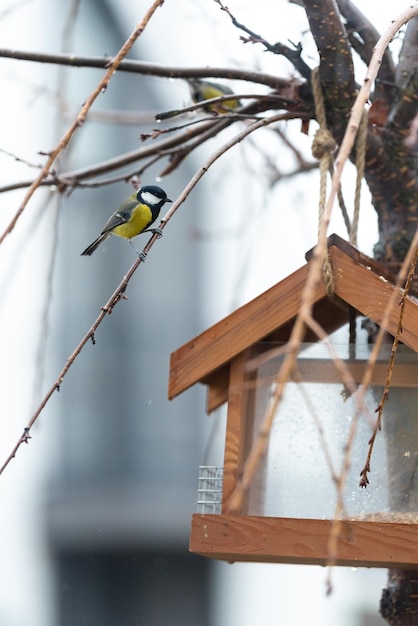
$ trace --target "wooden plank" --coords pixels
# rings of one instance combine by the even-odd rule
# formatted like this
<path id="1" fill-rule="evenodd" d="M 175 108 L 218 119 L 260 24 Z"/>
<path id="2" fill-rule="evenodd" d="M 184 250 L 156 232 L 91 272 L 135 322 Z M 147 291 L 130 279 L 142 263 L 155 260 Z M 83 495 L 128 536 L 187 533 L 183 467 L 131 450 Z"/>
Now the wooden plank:
<path id="1" fill-rule="evenodd" d="M 253 351 L 247 350 L 234 358 L 231 363 L 228 402 L 228 409 L 226 431 L 224 458 L 222 509 L 223 511 L 236 487 L 238 481 L 241 477 L 245 460 L 252 437 L 252 428 L 253 418 L 245 419 L 252 415 L 250 398 L 254 395 L 249 393 L 248 387 L 245 383 L 253 377 L 255 373 L 245 373 L 245 364 Z"/>
<path id="2" fill-rule="evenodd" d="M 231 515 L 205 515 L 193 514 L 190 541 L 190 551 L 201 555 L 230 562 L 239 561 L 325 565 L 329 563 L 328 545 L 332 522 L 328 520 L 262 517 Z M 387 522 L 344 521 L 338 543 L 338 553 L 336 564 L 344 566 L 404 569 L 418 569 L 418 525 Z"/>
<path id="3" fill-rule="evenodd" d="M 209 414 L 218 408 L 228 400 L 228 391 L 230 372 L 230 365 L 228 364 L 217 370 L 200 382 L 208 386 L 206 402 L 206 412 Z"/>
<path id="4" fill-rule="evenodd" d="M 394 283 L 396 278 L 380 263 L 374 259 L 367 256 L 350 243 L 334 233 L 329 236 L 327 240 L 328 248 L 330 249 L 335 247 L 342 251 L 346 255 L 350 257 L 355 263 L 371 268 L 374 273 L 378 275 L 381 275 L 386 278 L 389 282 Z M 305 257 L 308 262 L 311 259 L 313 255 L 314 248 L 306 253 Z"/>
<path id="5" fill-rule="evenodd" d="M 332 360 L 303 358 L 299 358 L 297 365 L 298 372 L 301 382 L 308 383 L 327 383 L 338 384 L 342 382 L 341 377 Z M 391 387 L 414 388 L 418 386 L 418 363 L 400 363 L 395 361 L 395 365 L 392 373 L 391 382 Z M 371 382 L 371 386 L 384 386 L 386 382 L 388 371 L 388 360 L 385 362 L 379 362 L 375 365 Z M 359 384 L 362 382 L 367 365 L 367 361 L 354 361 L 343 359 L 349 369 L 354 381 Z M 271 376 L 276 379 L 279 365 L 279 362 L 270 362 L 271 367 L 264 368 L 264 375 Z"/>
<path id="6" fill-rule="evenodd" d="M 262 294 L 181 347 L 171 354 L 168 398 L 171 399 L 231 360 L 235 356 L 245 349 L 271 333 L 296 315 L 300 306 L 300 295 L 308 274 L 309 265 L 304 266 Z M 314 299 L 318 300 L 325 297 L 325 288 L 321 282 L 316 288 Z"/>
<path id="7" fill-rule="evenodd" d="M 337 297 L 322 299 L 314 303 L 312 314 L 315 320 L 330 334 L 348 322 L 348 305 Z M 294 316 L 289 322 L 279 327 L 265 339 L 269 341 L 288 342 L 294 323 Z M 317 335 L 311 329 L 307 328 L 305 332 L 304 342 L 309 342 L 313 343 L 317 341 Z"/>
<path id="8" fill-rule="evenodd" d="M 334 278 L 334 287 L 336 295 L 344 300 L 364 315 L 380 325 L 383 318 L 385 309 L 395 288 L 383 275 L 374 272 L 372 267 L 357 263 L 349 256 L 334 245 L 330 249 L 330 255 Z M 418 305 L 412 298 L 407 298 L 404 315 L 403 330 L 401 337 L 402 342 L 418 353 Z M 393 335 L 396 333 L 399 317 L 399 306 L 395 306 L 392 310 L 388 326 L 388 332 Z"/>
<path id="9" fill-rule="evenodd" d="M 302 382 L 325 383 L 341 383 L 341 377 L 331 360 L 299 358 L 298 363 L 298 371 Z M 229 365 L 228 364 L 200 382 L 208 386 L 206 405 L 206 412 L 209 414 L 218 408 L 228 400 L 229 371 Z M 418 363 L 401 363 L 397 357 L 391 380 L 392 387 L 415 388 L 418 384 Z M 386 362 L 377 362 L 374 368 L 371 385 L 382 386 L 386 383 L 388 368 L 387 359 Z M 367 363 L 363 361 L 355 361 L 344 359 L 355 381 L 359 384 L 362 382 Z M 277 372 L 277 364 L 272 360 L 271 365 L 271 375 L 275 376 Z M 271 343 L 262 344 L 265 351 L 275 346 Z M 264 372 L 268 376 L 268 369 Z"/>

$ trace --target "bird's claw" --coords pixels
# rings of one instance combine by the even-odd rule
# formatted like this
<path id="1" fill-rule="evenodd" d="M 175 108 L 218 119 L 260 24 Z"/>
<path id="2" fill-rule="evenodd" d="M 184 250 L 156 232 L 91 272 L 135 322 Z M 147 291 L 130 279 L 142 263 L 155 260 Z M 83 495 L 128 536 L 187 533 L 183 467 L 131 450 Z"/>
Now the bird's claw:
<path id="1" fill-rule="evenodd" d="M 148 229 L 142 232 L 149 232 L 153 234 L 153 235 L 157 235 L 158 240 L 160 238 L 161 238 L 163 234 L 161 229 L 159 228 L 155 228 L 151 229 Z"/>
<path id="2" fill-rule="evenodd" d="M 147 253 L 146 253 L 142 251 L 141 252 L 137 250 L 133 243 L 131 239 L 128 240 L 128 241 L 135 252 L 144 263 L 147 257 Z"/>

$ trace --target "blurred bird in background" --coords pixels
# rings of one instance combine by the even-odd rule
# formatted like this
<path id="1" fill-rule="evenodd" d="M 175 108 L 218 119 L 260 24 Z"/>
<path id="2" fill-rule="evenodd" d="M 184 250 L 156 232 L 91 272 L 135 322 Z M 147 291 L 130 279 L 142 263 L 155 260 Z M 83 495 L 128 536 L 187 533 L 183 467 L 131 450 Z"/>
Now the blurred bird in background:
<path id="1" fill-rule="evenodd" d="M 197 79 L 188 79 L 188 83 L 190 90 L 192 99 L 194 103 L 200 103 L 210 99 L 222 96 L 233 95 L 233 91 L 228 86 L 213 82 Z M 226 100 L 226 101 L 208 104 L 207 106 L 202 107 L 206 112 L 221 114 L 227 113 L 235 110 L 241 106 L 240 100 L 236 99 Z"/>

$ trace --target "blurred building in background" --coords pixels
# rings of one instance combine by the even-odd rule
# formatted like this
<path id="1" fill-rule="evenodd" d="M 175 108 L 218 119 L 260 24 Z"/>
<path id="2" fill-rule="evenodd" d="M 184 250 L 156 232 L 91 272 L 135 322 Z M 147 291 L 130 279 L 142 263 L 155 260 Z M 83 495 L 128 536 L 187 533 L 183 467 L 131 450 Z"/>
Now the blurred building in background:
<path id="1" fill-rule="evenodd" d="M 56 585 L 58 626 L 80 624 L 162 626 L 209 625 L 208 604 L 209 563 L 188 553 L 188 535 L 191 513 L 195 508 L 198 464 L 201 456 L 201 438 L 198 433 L 204 422 L 198 419 L 197 393 L 193 392 L 173 404 L 167 401 L 169 354 L 177 347 L 200 330 L 198 301 L 201 288 L 201 265 L 198 242 L 193 236 L 199 214 L 193 205 L 202 200 L 196 194 L 171 222 L 127 288 L 127 300 L 120 303 L 97 331 L 96 344 L 87 346 L 61 387 L 55 459 L 48 482 L 46 510 L 47 531 Z M 100 231 L 107 218 L 133 190 L 125 182 L 75 191 L 60 200 L 57 258 L 53 296 L 52 372 L 57 372 L 133 262 L 136 254 L 126 242 L 112 236 L 90 259 L 79 254 Z M 92 111 L 88 122 L 61 167 L 72 170 L 139 148 L 139 133 L 156 127 L 151 115 L 167 107 L 167 99 L 159 97 L 160 82 L 134 74 L 116 74 L 107 92 Z M 99 2 L 81 3 L 74 29 L 74 50 L 97 56 L 101 42 L 107 41 L 107 52 L 119 49 L 127 34 L 120 22 L 117 3 Z M 80 102 L 99 79 L 101 71 L 61 69 L 66 90 L 61 98 L 69 109 L 79 95 Z M 150 124 L 102 123 L 93 116 L 102 107 L 108 111 L 149 112 Z M 159 183 L 174 200 L 193 172 L 192 163 Z M 141 177 L 141 184 L 155 184 L 159 169 L 151 168 Z M 150 235 L 143 235 L 134 242 L 140 250 Z M 131 56 L 142 58 L 140 41 Z M 132 173 L 136 165 L 121 170 Z"/>

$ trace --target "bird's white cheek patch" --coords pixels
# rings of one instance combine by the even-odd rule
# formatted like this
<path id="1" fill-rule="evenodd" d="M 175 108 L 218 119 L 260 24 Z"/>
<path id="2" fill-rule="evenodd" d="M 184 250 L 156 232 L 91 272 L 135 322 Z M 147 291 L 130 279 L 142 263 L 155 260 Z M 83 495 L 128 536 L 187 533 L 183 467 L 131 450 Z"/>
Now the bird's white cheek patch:
<path id="1" fill-rule="evenodd" d="M 153 194 L 149 192 L 145 192 L 141 194 L 142 199 L 146 204 L 151 205 L 155 205 L 161 202 L 161 198 L 159 198 Z"/>

